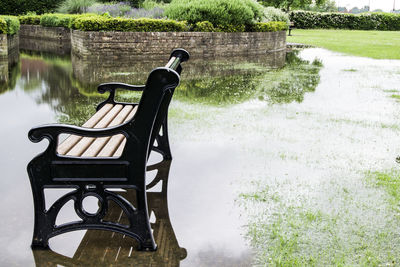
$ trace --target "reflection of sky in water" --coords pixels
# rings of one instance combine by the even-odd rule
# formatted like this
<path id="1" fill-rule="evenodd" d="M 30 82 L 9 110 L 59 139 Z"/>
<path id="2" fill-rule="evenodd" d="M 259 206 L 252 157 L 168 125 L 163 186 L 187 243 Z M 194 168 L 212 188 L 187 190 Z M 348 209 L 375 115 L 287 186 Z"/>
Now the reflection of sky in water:
<path id="1" fill-rule="evenodd" d="M 320 83 L 316 89 L 302 94 L 301 101 L 273 105 L 256 94 L 235 100 L 221 106 L 214 102 L 204 101 L 197 103 L 187 98 L 192 94 L 177 94 L 170 108 L 170 135 L 174 159 L 171 167 L 168 196 L 170 219 L 180 246 L 187 249 L 188 255 L 182 262 L 182 266 L 222 266 L 247 265 L 250 259 L 249 242 L 245 240 L 247 215 L 259 214 L 268 223 L 276 212 L 285 212 L 285 206 L 297 206 L 320 210 L 328 214 L 338 214 L 339 222 L 336 229 L 343 241 L 357 242 L 351 239 L 354 223 L 365 222 L 366 230 L 383 229 L 385 223 L 393 227 L 393 232 L 400 230 L 385 217 L 392 214 L 385 209 L 382 193 L 365 185 L 363 181 L 363 171 L 393 168 L 398 149 L 394 144 L 398 144 L 399 105 L 385 90 L 400 90 L 400 61 L 376 60 L 344 56 L 319 49 L 308 49 L 301 52 L 301 57 L 312 62 L 317 56 L 324 64 L 320 72 Z M 0 210 L 5 222 L 0 235 L 0 239 L 3 249 L 0 253 L 2 264 L 33 265 L 33 257 L 29 247 L 33 225 L 33 204 L 26 169 L 27 162 L 46 147 L 46 141 L 35 145 L 27 139 L 28 128 L 45 123 L 54 122 L 64 114 L 68 115 L 67 121 L 76 116 L 85 116 L 91 113 L 89 106 L 100 100 L 82 96 L 79 92 L 89 95 L 87 89 L 73 78 L 71 66 L 62 61 L 45 61 L 40 72 L 29 74 L 31 82 L 38 74 L 42 80 L 34 88 L 26 89 L 27 77 L 22 65 L 22 78 L 18 79 L 16 89 L 0 94 L 0 125 L 6 125 L 1 129 L 0 147 L 2 147 L 0 167 L 3 175 L 0 186 L 0 191 L 4 197 Z M 279 201 L 272 200 L 263 205 L 243 209 L 238 200 L 239 193 L 254 190 L 258 186 L 252 181 L 261 181 Z M 54 238 L 50 244 L 57 251 L 72 256 L 83 234 L 76 232 Z M 243 64 L 240 71 L 234 71 L 235 76 L 257 73 L 254 91 L 261 90 L 257 85 L 272 77 L 265 68 L 253 64 Z M 313 242 L 323 248 L 330 247 L 322 240 L 330 240 L 324 233 L 315 233 Z M 218 71 L 211 79 L 216 79 L 214 83 L 221 82 L 230 73 Z M 343 188 L 352 193 L 352 201 L 344 201 Z M 294 68 L 292 73 L 276 72 L 283 77 L 299 75 Z M 64 77 L 50 77 L 55 70 Z M 241 86 L 245 87 L 247 81 L 239 79 Z M 181 83 L 187 88 L 189 79 Z"/>

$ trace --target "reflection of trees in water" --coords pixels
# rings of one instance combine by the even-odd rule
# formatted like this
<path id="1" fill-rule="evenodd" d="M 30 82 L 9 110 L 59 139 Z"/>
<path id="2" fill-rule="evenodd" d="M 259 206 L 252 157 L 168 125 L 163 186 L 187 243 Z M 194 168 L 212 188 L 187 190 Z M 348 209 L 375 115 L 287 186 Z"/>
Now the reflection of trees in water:
<path id="1" fill-rule="evenodd" d="M 317 59 L 312 62 L 301 59 L 298 55 L 299 50 L 287 54 L 287 59 L 285 68 L 275 71 L 265 73 L 260 82 L 258 95 L 259 99 L 269 101 L 272 103 L 289 103 L 294 101 L 301 102 L 303 101 L 305 92 L 314 92 L 320 80 L 319 72 L 323 64 Z"/>
<path id="2" fill-rule="evenodd" d="M 182 76 L 181 84 L 176 90 L 174 98 L 181 101 L 214 105 L 236 104 L 255 98 L 272 103 L 288 103 L 293 101 L 302 102 L 305 93 L 314 91 L 319 82 L 319 72 L 321 65 L 318 61 L 310 62 L 300 59 L 297 53 L 289 53 L 286 57 L 286 66 L 282 68 L 282 52 L 264 58 L 260 57 L 246 60 L 236 58 L 231 60 L 199 61 L 191 62 L 186 66 Z M 93 113 L 94 107 L 104 96 L 98 93 L 96 89 L 99 83 L 117 81 L 135 84 L 143 84 L 147 77 L 149 70 L 166 62 L 132 61 L 127 63 L 119 62 L 96 62 L 84 62 L 72 57 L 72 67 L 70 58 L 40 54 L 23 54 L 21 61 L 22 74 L 21 83 L 26 91 L 34 90 L 37 103 L 47 103 L 56 113 L 60 122 L 76 124 L 80 125 Z M 117 96 L 121 101 L 137 101 L 141 94 L 121 90 Z"/>
<path id="3" fill-rule="evenodd" d="M 12 64 L 10 64 L 8 60 L 6 61 L 0 61 L 0 94 L 7 92 L 5 91 L 10 91 L 14 89 L 15 89 L 16 83 L 20 74 L 20 64 L 19 62 Z"/>
<path id="4" fill-rule="evenodd" d="M 21 55 L 21 86 L 27 93 L 31 92 L 34 96 L 37 103 L 42 104 L 44 103 L 50 106 L 57 114 L 59 121 L 80 124 L 84 121 L 94 112 L 95 103 L 99 100 L 82 96 L 72 82 L 72 69 L 70 60 L 64 57 L 54 56 L 47 54 L 39 54 L 35 53 L 27 54 L 26 53 Z"/>

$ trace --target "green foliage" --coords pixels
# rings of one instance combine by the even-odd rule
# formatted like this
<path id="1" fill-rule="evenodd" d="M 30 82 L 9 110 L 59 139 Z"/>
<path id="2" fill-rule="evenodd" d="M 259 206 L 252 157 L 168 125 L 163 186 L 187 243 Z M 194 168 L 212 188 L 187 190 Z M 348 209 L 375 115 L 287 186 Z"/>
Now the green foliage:
<path id="1" fill-rule="evenodd" d="M 0 16 L 0 34 L 6 34 L 7 32 L 7 25 L 6 21 L 2 18 Z"/>
<path id="2" fill-rule="evenodd" d="M 288 27 L 286 22 L 278 21 L 273 21 L 269 22 L 262 22 L 256 23 L 251 27 L 251 31 L 256 32 L 269 32 L 282 31 L 287 30 Z"/>
<path id="3" fill-rule="evenodd" d="M 165 3 L 161 1 L 162 2 L 158 1 L 150 0 L 146 0 L 141 3 L 140 7 L 146 9 L 146 10 L 150 10 L 155 8 L 158 7 L 163 8 L 165 7 Z"/>
<path id="4" fill-rule="evenodd" d="M 260 21 L 263 15 L 262 8 L 259 4 L 251 0 L 173 0 L 165 9 L 165 14 L 168 18 L 178 20 L 187 21 L 191 24 L 196 24 L 197 22 L 208 21 L 217 27 L 226 27 L 230 25 L 249 25 L 256 21 Z"/>
<path id="5" fill-rule="evenodd" d="M 282 21 L 287 23 L 288 25 L 289 23 L 289 15 L 279 9 L 272 7 L 265 7 L 263 11 L 263 22 L 278 21 Z"/>
<path id="6" fill-rule="evenodd" d="M 5 33 L 11 35 L 18 33 L 18 32 L 20 28 L 20 21 L 19 23 L 18 17 L 12 16 L 0 16 L 0 33 Z"/>
<path id="7" fill-rule="evenodd" d="M 20 15 L 32 11 L 41 14 L 54 11 L 57 7 L 63 0 L 0 0 L 0 14 Z"/>
<path id="8" fill-rule="evenodd" d="M 39 15 L 21 15 L 23 16 L 19 16 L 18 18 L 20 22 L 20 24 L 37 25 L 41 24 L 40 23 L 40 20 L 41 16 Z"/>
<path id="9" fill-rule="evenodd" d="M 318 28 L 327 29 L 341 29 L 364 30 L 371 30 L 396 31 L 400 30 L 400 14 L 382 13 L 366 13 L 354 15 L 355 14 L 333 13 L 323 13 L 303 11 L 295 11 L 290 13 L 290 20 L 295 23 L 296 28 L 307 29 L 314 29 Z"/>
<path id="10" fill-rule="evenodd" d="M 328 0 L 261 0 L 259 1 L 262 5 L 267 6 L 272 6 L 276 8 L 280 8 L 286 10 L 284 11 L 288 12 L 292 9 L 290 8 L 299 9 L 303 9 L 309 7 L 313 5 L 318 7 L 323 5 Z"/>
<path id="11" fill-rule="evenodd" d="M 86 17 L 97 17 L 97 15 L 93 14 L 85 14 L 81 15 L 77 14 L 58 14 L 54 13 L 56 14 L 45 14 L 41 16 L 40 21 L 40 25 L 46 27 L 60 27 L 71 28 L 72 25 L 75 20 L 79 18 Z"/>
<path id="12" fill-rule="evenodd" d="M 65 0 L 60 6 L 58 9 L 58 12 L 63 13 L 73 14 L 77 14 L 86 13 L 89 6 L 90 6 L 96 3 L 96 1 L 94 0 Z"/>
<path id="13" fill-rule="evenodd" d="M 211 22 L 207 21 L 203 21 L 201 22 L 197 22 L 193 28 L 193 31 L 200 32 L 212 32 L 216 31 L 216 30 Z"/>
<path id="14" fill-rule="evenodd" d="M 336 12 L 338 8 L 337 9 L 336 2 L 333 0 L 327 0 L 326 2 L 318 6 L 313 4 L 314 5 L 307 6 L 303 8 L 303 10 L 319 12 Z"/>
<path id="15" fill-rule="evenodd" d="M 123 31 L 146 32 L 157 32 L 186 31 L 188 28 L 186 22 L 180 22 L 171 20 L 153 19 L 144 18 L 140 19 L 111 18 L 109 18 L 102 16 L 91 16 L 89 17 L 81 17 L 77 19 L 72 23 L 73 29 L 85 31 Z"/>

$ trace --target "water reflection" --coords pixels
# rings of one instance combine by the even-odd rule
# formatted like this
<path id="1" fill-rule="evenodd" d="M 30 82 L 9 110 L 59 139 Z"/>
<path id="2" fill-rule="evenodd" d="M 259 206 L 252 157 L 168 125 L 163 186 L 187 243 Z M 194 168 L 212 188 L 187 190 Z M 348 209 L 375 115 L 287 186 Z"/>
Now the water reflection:
<path id="1" fill-rule="evenodd" d="M 177 88 L 174 98 L 181 101 L 218 105 L 241 103 L 252 98 L 256 98 L 273 103 L 288 103 L 293 101 L 302 102 L 305 93 L 314 91 L 319 82 L 319 71 L 322 65 L 318 60 L 311 62 L 299 58 L 297 50 L 288 54 L 281 52 L 272 53 L 254 58 L 235 58 L 212 60 L 194 60 L 189 63 L 182 76 L 181 85 Z M 140 61 L 119 62 L 111 61 L 95 62 L 83 61 L 72 55 L 72 62 L 74 78 L 74 83 L 85 96 L 100 96 L 96 91 L 96 86 L 100 83 L 118 80 L 123 82 L 140 84 L 144 83 L 143 77 L 155 67 L 160 65 L 163 61 L 157 62 L 144 60 Z M 125 93 L 123 97 L 129 98 L 138 96 L 134 93 Z"/>
<path id="2" fill-rule="evenodd" d="M 20 51 L 14 50 L 9 51 L 10 53 L 7 58 L 0 58 L 0 94 L 1 94 L 7 91 L 12 90 L 15 88 L 17 79 L 18 79 L 20 71 L 19 52 Z"/>
<path id="3" fill-rule="evenodd" d="M 102 266 L 106 265 L 129 266 L 179 266 L 181 261 L 186 258 L 187 252 L 185 248 L 180 247 L 169 217 L 167 193 L 170 167 L 172 161 L 163 161 L 148 167 L 148 171 L 157 171 L 155 178 L 147 185 L 148 193 L 147 191 L 148 208 L 154 237 L 158 247 L 157 251 L 153 252 L 136 251 L 137 244 L 135 240 L 116 233 L 106 231 L 88 230 L 84 236 L 73 256 L 69 257 L 51 250 L 33 250 L 36 266 Z M 116 204 L 109 206 L 109 214 L 107 217 L 107 221 L 116 221 L 122 224 L 127 223 L 124 213 Z M 132 191 L 122 191 L 116 192 L 135 205 L 136 199 L 134 190 Z"/>

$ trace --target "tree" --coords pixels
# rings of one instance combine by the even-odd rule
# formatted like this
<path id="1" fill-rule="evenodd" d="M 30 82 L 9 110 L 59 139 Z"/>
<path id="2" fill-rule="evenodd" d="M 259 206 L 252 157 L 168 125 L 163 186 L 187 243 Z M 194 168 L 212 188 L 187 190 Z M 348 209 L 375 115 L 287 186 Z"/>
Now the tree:
<path id="1" fill-rule="evenodd" d="M 262 5 L 267 6 L 272 6 L 276 8 L 280 8 L 287 12 L 288 12 L 292 9 L 303 9 L 312 5 L 313 4 L 316 6 L 320 6 L 329 0 L 261 0 L 259 1 Z"/>
<path id="2" fill-rule="evenodd" d="M 307 6 L 303 9 L 308 11 L 323 12 L 333 12 L 337 11 L 337 9 L 336 4 L 334 0 L 326 0 L 325 2 L 318 6 L 319 5 L 312 4 L 309 6 Z"/>

